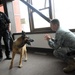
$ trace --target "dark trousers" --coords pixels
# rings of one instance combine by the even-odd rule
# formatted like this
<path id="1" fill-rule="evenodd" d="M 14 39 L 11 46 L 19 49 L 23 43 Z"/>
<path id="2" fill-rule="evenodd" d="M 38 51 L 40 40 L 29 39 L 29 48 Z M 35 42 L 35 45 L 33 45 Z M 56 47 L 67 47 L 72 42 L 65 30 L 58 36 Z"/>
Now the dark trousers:
<path id="1" fill-rule="evenodd" d="M 5 47 L 5 53 L 6 57 L 9 57 L 10 53 L 10 38 L 8 30 L 1 32 L 0 33 L 0 57 L 3 57 L 2 48 L 1 40 L 3 36 L 3 39 Z"/>

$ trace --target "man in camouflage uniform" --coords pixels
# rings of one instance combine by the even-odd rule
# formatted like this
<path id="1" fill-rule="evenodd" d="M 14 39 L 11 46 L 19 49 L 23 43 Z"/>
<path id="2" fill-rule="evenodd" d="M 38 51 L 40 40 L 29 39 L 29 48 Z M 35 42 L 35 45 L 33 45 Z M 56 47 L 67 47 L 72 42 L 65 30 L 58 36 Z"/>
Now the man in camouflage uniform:
<path id="1" fill-rule="evenodd" d="M 75 34 L 70 31 L 66 29 L 62 29 L 60 26 L 59 20 L 57 19 L 53 19 L 51 22 L 51 29 L 56 32 L 55 37 L 55 39 L 53 39 L 50 35 L 46 34 L 45 37 L 45 38 L 48 42 L 49 46 L 53 48 L 54 49 L 53 54 L 57 57 L 67 62 L 68 64 L 68 66 L 64 68 L 63 69 L 64 72 L 70 72 L 74 70 L 75 70 L 75 61 L 73 57 L 67 54 L 73 51 L 75 51 Z"/>

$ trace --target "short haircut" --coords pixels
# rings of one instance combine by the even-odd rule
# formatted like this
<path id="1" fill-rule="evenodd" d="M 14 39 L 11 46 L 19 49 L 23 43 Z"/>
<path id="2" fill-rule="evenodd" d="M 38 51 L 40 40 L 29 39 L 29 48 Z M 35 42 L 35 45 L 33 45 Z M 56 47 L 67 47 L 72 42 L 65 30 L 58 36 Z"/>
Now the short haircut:
<path id="1" fill-rule="evenodd" d="M 60 24 L 58 19 L 55 19 L 51 20 L 52 25 L 53 24 L 57 24 L 59 27 Z"/>

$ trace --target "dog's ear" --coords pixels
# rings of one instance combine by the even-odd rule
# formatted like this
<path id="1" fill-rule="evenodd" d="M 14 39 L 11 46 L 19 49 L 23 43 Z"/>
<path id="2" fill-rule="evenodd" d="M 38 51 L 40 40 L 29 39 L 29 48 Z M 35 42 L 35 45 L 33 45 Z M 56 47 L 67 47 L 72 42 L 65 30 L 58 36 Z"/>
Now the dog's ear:
<path id="1" fill-rule="evenodd" d="M 22 36 L 25 37 L 26 35 L 26 34 L 23 30 L 22 32 Z"/>

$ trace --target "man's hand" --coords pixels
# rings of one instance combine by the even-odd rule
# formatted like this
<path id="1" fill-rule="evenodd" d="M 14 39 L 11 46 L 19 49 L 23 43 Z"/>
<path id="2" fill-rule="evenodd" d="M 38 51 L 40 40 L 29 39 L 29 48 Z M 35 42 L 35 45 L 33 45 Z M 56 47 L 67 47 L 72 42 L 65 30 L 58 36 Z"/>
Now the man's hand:
<path id="1" fill-rule="evenodd" d="M 51 36 L 47 34 L 46 33 L 45 38 L 47 41 L 51 39 Z"/>
<path id="2" fill-rule="evenodd" d="M 11 23 L 9 23 L 8 27 L 8 31 L 11 32 Z"/>

